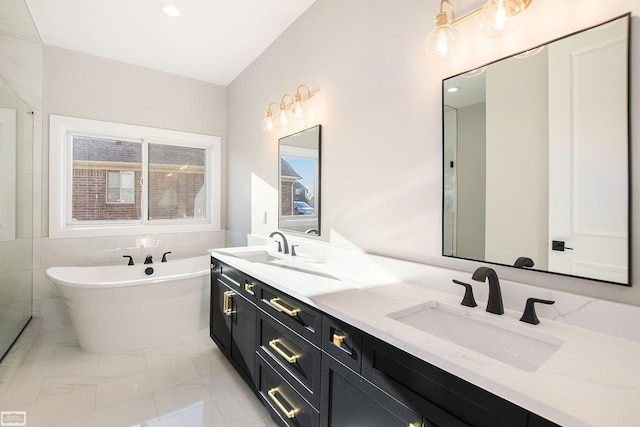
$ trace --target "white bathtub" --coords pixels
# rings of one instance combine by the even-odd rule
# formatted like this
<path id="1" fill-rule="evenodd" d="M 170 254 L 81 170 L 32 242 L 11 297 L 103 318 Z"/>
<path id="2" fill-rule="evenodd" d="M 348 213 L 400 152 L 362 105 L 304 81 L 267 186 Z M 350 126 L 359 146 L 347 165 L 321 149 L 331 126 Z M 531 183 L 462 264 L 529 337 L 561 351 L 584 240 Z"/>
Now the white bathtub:
<path id="1" fill-rule="evenodd" d="M 210 293 L 209 278 L 210 257 L 207 255 L 193 258 L 173 260 L 163 263 L 127 265 L 123 258 L 123 265 L 90 267 L 54 267 L 46 269 L 46 276 L 53 281 L 64 297 L 80 345 L 85 351 L 101 353 L 118 353 L 142 349 L 173 341 L 183 336 L 200 331 L 208 326 Z M 144 271 L 150 266 L 154 272 L 148 275 Z"/>

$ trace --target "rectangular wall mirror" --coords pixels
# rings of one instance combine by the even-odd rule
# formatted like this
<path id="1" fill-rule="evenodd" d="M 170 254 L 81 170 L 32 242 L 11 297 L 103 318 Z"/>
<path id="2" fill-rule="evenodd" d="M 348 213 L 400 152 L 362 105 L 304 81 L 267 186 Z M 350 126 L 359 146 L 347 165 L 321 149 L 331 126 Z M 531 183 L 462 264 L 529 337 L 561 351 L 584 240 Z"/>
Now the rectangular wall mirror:
<path id="1" fill-rule="evenodd" d="M 610 283 L 630 285 L 629 96 L 629 36 L 630 14 L 442 81 L 443 82 L 443 255 L 597 280 Z"/>
<path id="2" fill-rule="evenodd" d="M 321 125 L 313 127 L 279 139 L 279 205 L 278 226 L 280 230 L 303 233 L 315 236 L 320 236 L 320 182 L 321 166 L 320 157 Z"/>

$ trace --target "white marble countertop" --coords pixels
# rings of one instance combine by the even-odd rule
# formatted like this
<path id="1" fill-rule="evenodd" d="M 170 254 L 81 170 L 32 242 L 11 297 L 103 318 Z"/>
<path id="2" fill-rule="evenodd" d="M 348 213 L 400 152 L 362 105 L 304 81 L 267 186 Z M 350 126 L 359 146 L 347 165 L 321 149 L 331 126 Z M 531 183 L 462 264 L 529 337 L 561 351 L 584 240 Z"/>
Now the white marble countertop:
<path id="1" fill-rule="evenodd" d="M 350 258 L 348 267 L 343 263 L 301 256 L 285 258 L 277 263 L 254 262 L 241 258 L 243 252 L 264 251 L 267 246 L 217 249 L 208 251 L 216 258 L 326 313 L 350 324 L 415 356 L 562 426 L 580 426 L 627 427 L 640 424 L 640 343 L 595 331 L 591 328 L 572 325 L 565 322 L 577 309 L 572 308 L 571 295 L 551 295 L 562 300 L 556 307 L 536 305 L 541 324 L 533 326 L 518 321 L 523 311 L 510 308 L 508 293 L 519 286 L 512 284 L 506 290 L 503 282 L 502 292 L 505 299 L 505 314 L 499 317 L 501 322 L 511 323 L 517 328 L 530 328 L 565 340 L 564 344 L 534 372 L 519 369 L 393 319 L 388 314 L 432 301 L 438 301 L 455 306 L 459 304 L 463 289 L 450 283 L 452 279 L 470 282 L 469 273 L 406 262 L 406 268 L 419 268 L 422 283 L 416 284 L 402 280 L 385 265 L 385 258 L 359 254 L 355 263 Z M 607 309 L 618 311 L 626 318 L 635 316 L 635 307 L 607 303 Z M 482 289 L 476 295 L 478 306 L 473 311 L 483 314 L 486 306 Z M 591 300 L 584 303 L 577 296 L 575 304 L 589 305 Z M 531 297 L 549 297 L 539 291 Z"/>

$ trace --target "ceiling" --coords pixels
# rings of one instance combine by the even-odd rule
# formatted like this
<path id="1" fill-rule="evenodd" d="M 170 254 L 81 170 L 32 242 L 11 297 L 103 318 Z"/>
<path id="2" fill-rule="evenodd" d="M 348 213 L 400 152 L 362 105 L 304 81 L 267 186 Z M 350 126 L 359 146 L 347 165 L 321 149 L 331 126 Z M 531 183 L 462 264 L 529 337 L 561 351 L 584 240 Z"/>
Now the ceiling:
<path id="1" fill-rule="evenodd" d="M 55 0 L 26 0 L 44 44 L 60 47 L 151 68 L 221 85 L 227 86 L 316 0 Z M 181 9 L 181 16 L 174 18 L 165 15 L 161 10 L 161 4 L 171 3 Z"/>

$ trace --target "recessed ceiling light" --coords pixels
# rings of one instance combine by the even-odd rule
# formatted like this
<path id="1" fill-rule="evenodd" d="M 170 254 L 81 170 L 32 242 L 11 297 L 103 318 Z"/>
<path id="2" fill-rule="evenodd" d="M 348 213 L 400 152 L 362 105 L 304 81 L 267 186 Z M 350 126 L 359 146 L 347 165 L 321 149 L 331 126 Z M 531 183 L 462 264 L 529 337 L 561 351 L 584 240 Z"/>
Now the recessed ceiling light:
<path id="1" fill-rule="evenodd" d="M 449 93 L 453 93 L 456 92 L 460 90 L 460 87 L 451 87 L 447 89 L 448 94 Z"/>
<path id="2" fill-rule="evenodd" d="M 160 9 L 162 10 L 165 15 L 172 17 L 177 17 L 181 15 L 181 11 L 180 10 L 176 5 L 164 3 L 160 5 Z"/>

